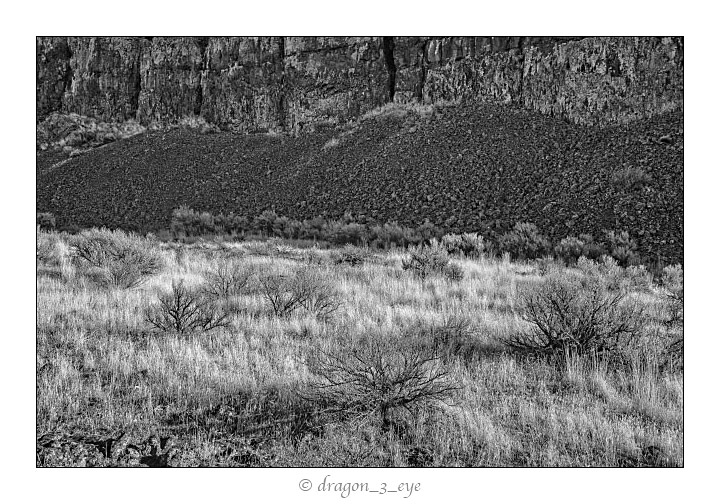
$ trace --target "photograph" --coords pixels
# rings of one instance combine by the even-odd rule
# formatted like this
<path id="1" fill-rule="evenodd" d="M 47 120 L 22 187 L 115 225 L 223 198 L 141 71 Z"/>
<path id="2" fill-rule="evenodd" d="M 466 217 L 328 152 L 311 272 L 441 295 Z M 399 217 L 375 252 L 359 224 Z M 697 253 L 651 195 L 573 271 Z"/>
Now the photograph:
<path id="1" fill-rule="evenodd" d="M 57 468 L 328 468 L 291 481 L 298 496 L 334 491 L 336 500 L 368 491 L 412 498 L 426 486 L 399 477 L 368 483 L 339 468 L 676 468 L 653 473 L 661 479 L 684 468 L 684 36 L 673 34 L 606 36 L 466 35 L 363 36 L 359 26 L 354 36 L 110 36 L 36 35 L 36 319 L 35 466 L 41 479 Z"/>

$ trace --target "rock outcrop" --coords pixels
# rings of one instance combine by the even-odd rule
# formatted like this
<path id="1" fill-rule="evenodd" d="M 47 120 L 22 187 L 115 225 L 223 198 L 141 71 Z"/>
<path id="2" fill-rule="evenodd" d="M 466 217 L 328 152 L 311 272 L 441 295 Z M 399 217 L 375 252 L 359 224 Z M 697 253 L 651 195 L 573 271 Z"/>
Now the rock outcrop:
<path id="1" fill-rule="evenodd" d="M 512 103 L 580 124 L 604 125 L 625 123 L 683 107 L 684 42 L 682 37 L 204 37 L 89 37 L 38 37 L 37 42 L 37 119 L 53 112 L 73 112 L 107 121 L 137 120 L 144 124 L 173 122 L 187 116 L 197 115 L 226 129 L 241 131 L 296 131 L 323 122 L 342 123 L 390 101 L 405 102 L 470 101 Z"/>

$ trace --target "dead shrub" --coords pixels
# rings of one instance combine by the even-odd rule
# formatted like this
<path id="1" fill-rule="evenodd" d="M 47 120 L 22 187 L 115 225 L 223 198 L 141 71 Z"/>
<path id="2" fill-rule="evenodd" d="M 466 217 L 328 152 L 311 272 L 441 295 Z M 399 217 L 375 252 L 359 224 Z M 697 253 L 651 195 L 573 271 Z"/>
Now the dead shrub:
<path id="1" fill-rule="evenodd" d="M 164 332 L 175 332 L 181 334 L 198 331 L 202 332 L 221 327 L 226 327 L 230 325 L 230 316 L 221 305 L 205 295 L 201 289 L 187 287 L 182 280 L 172 284 L 172 291 L 158 295 L 159 303 L 148 308 L 145 318 L 150 325 Z"/>
<path id="2" fill-rule="evenodd" d="M 203 288 L 204 293 L 212 297 L 224 299 L 243 294 L 252 284 L 255 272 L 253 268 L 242 267 L 238 264 L 233 262 L 222 262 L 215 268 L 205 273 L 205 278 L 206 282 Z"/>
<path id="3" fill-rule="evenodd" d="M 307 363 L 317 378 L 311 383 L 311 399 L 327 404 L 329 410 L 355 418 L 376 417 L 385 431 L 390 428 L 393 414 L 403 410 L 414 414 L 419 407 L 449 400 L 460 387 L 448 378 L 449 372 L 440 364 L 438 355 L 434 350 L 414 345 L 393 345 L 374 336 L 370 340 L 346 350 L 339 350 L 332 352 L 320 352 Z"/>
<path id="4" fill-rule="evenodd" d="M 289 317 L 296 311 L 302 308 L 319 318 L 328 318 L 342 305 L 331 284 L 325 281 L 316 270 L 309 268 L 303 268 L 293 275 L 285 275 L 273 274 L 264 276 L 259 279 L 259 289 L 275 315 L 279 317 Z"/>
<path id="5" fill-rule="evenodd" d="M 621 352 L 625 344 L 638 336 L 643 328 L 644 313 L 639 304 L 626 302 L 624 292 L 611 292 L 595 277 L 582 279 L 556 274 L 547 277 L 541 284 L 528 287 L 520 296 L 521 318 L 533 325 L 529 331 L 518 333 L 504 340 L 510 347 L 537 352 L 562 353 L 568 351 L 579 354 L 595 353 L 604 354 Z"/>

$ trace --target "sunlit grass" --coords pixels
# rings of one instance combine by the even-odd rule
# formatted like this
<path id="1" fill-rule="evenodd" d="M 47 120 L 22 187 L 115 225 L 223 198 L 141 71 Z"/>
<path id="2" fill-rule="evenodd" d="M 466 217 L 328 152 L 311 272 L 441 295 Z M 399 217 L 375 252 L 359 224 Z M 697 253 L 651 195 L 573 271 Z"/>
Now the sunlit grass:
<path id="1" fill-rule="evenodd" d="M 475 260 L 452 258 L 465 272 L 459 283 L 438 275 L 422 280 L 401 269 L 402 251 L 380 252 L 360 266 L 334 265 L 328 250 L 313 251 L 324 263 L 308 265 L 301 250 L 255 242 L 224 246 L 158 244 L 164 268 L 134 289 L 101 288 L 84 278 L 69 259 L 67 245 L 60 238 L 54 249 L 55 260 L 37 266 L 37 432 L 41 435 L 112 437 L 127 431 L 138 446 L 153 435 L 176 438 L 178 450 L 171 465 L 297 465 L 572 466 L 618 466 L 622 461 L 653 465 L 643 459 L 643 449 L 656 446 L 663 452 L 662 465 L 683 465 L 683 375 L 657 368 L 662 344 L 675 330 L 662 326 L 663 298 L 656 287 L 633 294 L 657 319 L 649 325 L 659 339 L 623 367 L 614 367 L 601 360 L 570 355 L 551 361 L 509 352 L 500 341 L 527 326 L 518 313 L 518 298 L 523 286 L 544 281 L 536 266 L 483 257 Z M 443 363 L 459 388 L 451 402 L 397 418 L 403 432 L 384 431 L 371 421 L 328 422 L 316 430 L 298 422 L 303 388 L 314 378 L 306 365 L 308 356 L 341 348 L 369 332 L 395 338 L 423 327 L 441 326 L 453 317 L 469 320 L 469 340 Z M 205 273 L 230 260 L 259 272 L 290 275 L 302 268 L 316 268 L 334 289 L 342 304 L 329 320 L 321 320 L 301 310 L 288 317 L 276 318 L 260 292 L 251 288 L 231 299 L 235 310 L 230 327 L 197 334 L 180 335 L 155 331 L 145 318 L 146 311 L 175 280 L 183 279 L 188 285 L 203 285 Z M 46 460 L 48 465 L 75 465 L 84 463 L 72 457 Z M 127 458 L 109 462 L 131 465 L 138 461 Z"/>

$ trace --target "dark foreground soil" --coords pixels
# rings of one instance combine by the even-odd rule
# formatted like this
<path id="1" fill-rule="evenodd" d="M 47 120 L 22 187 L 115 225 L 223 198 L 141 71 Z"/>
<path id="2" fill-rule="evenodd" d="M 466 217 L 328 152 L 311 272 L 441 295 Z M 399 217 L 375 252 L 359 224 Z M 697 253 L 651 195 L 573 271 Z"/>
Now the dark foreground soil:
<path id="1" fill-rule="evenodd" d="M 646 257 L 659 257 L 663 262 L 683 261 L 683 116 L 680 110 L 645 121 L 604 129 L 573 125 L 557 119 L 513 107 L 456 105 L 437 109 L 431 115 L 397 110 L 339 128 L 329 126 L 297 137 L 261 135 L 207 134 L 187 129 L 145 133 L 80 155 L 58 166 L 58 156 L 48 151 L 37 155 L 37 210 L 53 212 L 60 228 L 104 226 L 140 231 L 167 229 L 173 209 L 183 205 L 202 211 L 257 215 L 268 208 L 292 218 L 337 217 L 348 211 L 357 217 L 415 225 L 427 219 L 449 231 L 480 231 L 491 236 L 511 228 L 518 221 L 532 222 L 555 240 L 571 234 L 591 233 L 599 238 L 604 230 L 628 230 Z M 640 181 L 617 176 L 619 171 L 639 168 L 644 174 Z"/>

